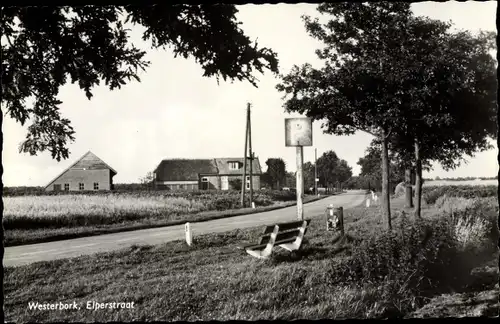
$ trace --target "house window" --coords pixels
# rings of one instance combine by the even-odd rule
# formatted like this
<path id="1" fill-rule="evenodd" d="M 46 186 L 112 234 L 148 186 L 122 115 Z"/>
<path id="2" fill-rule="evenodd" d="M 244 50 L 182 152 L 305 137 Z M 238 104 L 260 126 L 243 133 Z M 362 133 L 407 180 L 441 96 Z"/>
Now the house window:
<path id="1" fill-rule="evenodd" d="M 246 176 L 246 189 L 250 189 L 250 176 Z"/>
<path id="2" fill-rule="evenodd" d="M 64 189 L 65 191 L 69 191 L 69 183 L 65 183 L 67 184 L 64 184 Z"/>
<path id="3" fill-rule="evenodd" d="M 238 170 L 239 168 L 239 162 L 229 162 L 229 169 L 232 170 Z"/>
<path id="4" fill-rule="evenodd" d="M 55 191 L 60 191 L 61 189 L 61 185 L 59 184 L 54 184 L 53 189 Z"/>
<path id="5" fill-rule="evenodd" d="M 79 183 L 79 190 L 84 190 L 84 183 Z"/>
<path id="6" fill-rule="evenodd" d="M 99 190 L 99 185 L 97 182 L 93 184 L 94 190 Z"/>
<path id="7" fill-rule="evenodd" d="M 208 190 L 209 188 L 209 184 L 208 179 L 207 177 L 203 177 L 201 180 L 201 190 Z"/>

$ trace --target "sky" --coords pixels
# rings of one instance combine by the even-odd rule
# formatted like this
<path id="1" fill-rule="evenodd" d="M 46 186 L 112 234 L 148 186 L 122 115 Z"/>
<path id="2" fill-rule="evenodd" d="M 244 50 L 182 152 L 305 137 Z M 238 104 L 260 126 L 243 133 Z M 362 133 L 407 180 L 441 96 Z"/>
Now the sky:
<path id="1" fill-rule="evenodd" d="M 131 33 L 131 41 L 148 52 L 145 58 L 152 63 L 146 71 L 140 73 L 141 82 L 132 82 L 113 92 L 102 86 L 93 89 L 94 97 L 89 101 L 77 85 L 68 84 L 61 88 L 59 99 L 63 102 L 61 109 L 63 117 L 70 119 L 76 133 L 74 142 L 69 144 L 70 158 L 59 162 L 52 159 L 49 152 L 40 153 L 36 156 L 18 152 L 18 147 L 25 137 L 28 125 L 21 126 L 8 117 L 4 118 L 2 128 L 4 139 L 2 156 L 4 171 L 2 178 L 4 186 L 44 186 L 87 152 L 91 151 L 116 170 L 115 183 L 134 183 L 154 169 L 162 159 L 185 158 L 242 157 L 244 150 L 246 109 L 247 103 L 251 102 L 252 147 L 264 170 L 267 158 L 282 157 L 289 171 L 296 171 L 296 151 L 294 147 L 285 147 L 284 119 L 300 115 L 284 113 L 282 95 L 274 87 L 280 80 L 268 72 L 263 75 L 256 74 L 259 80 L 258 89 L 247 82 L 226 82 L 202 76 L 203 72 L 193 59 L 175 58 L 170 50 L 151 50 L 149 45 L 141 40 L 141 27 L 134 27 Z M 313 51 L 322 45 L 307 34 L 300 15 L 317 16 L 316 4 L 239 5 L 237 17 L 242 23 L 241 28 L 253 40 L 258 38 L 259 45 L 272 48 L 278 55 L 281 73 L 287 74 L 293 66 L 308 63 L 318 67 L 320 63 Z M 415 14 L 453 22 L 456 28 L 474 31 L 484 30 L 495 31 L 496 2 L 422 2 L 411 4 Z M 360 168 L 357 162 L 364 154 L 373 136 L 363 133 L 347 136 L 336 136 L 323 134 L 319 121 L 313 124 L 313 146 L 304 148 L 304 162 L 313 161 L 315 148 L 318 157 L 332 149 L 352 167 L 354 176 L 359 174 Z M 424 178 L 444 177 L 495 176 L 498 171 L 496 144 L 494 150 L 480 153 L 456 170 L 445 172 L 437 164 L 432 171 L 423 173 Z"/>

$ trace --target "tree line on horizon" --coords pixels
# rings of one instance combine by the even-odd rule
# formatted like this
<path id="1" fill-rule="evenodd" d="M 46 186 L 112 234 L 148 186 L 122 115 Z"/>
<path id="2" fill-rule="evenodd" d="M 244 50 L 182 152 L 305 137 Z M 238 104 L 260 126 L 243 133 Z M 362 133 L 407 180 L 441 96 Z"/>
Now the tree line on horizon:
<path id="1" fill-rule="evenodd" d="M 318 187 L 332 189 L 345 182 L 352 177 L 352 169 L 344 159 L 340 159 L 334 151 L 330 150 L 322 154 L 317 160 L 317 165 Z M 287 172 L 286 168 L 286 164 L 282 158 L 270 158 L 266 160 L 267 170 L 261 175 L 261 182 L 262 186 L 270 189 L 279 190 L 285 187 L 292 188 L 296 188 L 296 172 Z M 304 163 L 302 168 L 304 181 L 304 190 L 311 192 L 311 188 L 315 188 L 315 164 L 309 161 Z"/>

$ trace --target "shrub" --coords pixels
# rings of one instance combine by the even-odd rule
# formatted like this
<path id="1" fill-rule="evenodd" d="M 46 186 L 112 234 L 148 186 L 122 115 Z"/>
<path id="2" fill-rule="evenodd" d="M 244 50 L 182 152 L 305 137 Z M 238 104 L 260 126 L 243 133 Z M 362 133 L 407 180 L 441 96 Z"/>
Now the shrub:
<path id="1" fill-rule="evenodd" d="M 264 193 L 269 196 L 269 198 L 275 201 L 280 201 L 284 202 L 296 200 L 296 193 L 292 192 L 293 191 L 281 190 L 263 190 L 263 194 Z"/>
<path id="2" fill-rule="evenodd" d="M 379 233 L 365 239 L 360 244 L 353 247 L 352 257 L 347 264 L 349 277 L 354 280 L 364 279 L 376 283 L 388 278 L 395 280 L 403 278 L 407 279 L 411 276 L 416 280 L 423 275 L 430 264 L 441 264 L 441 256 L 449 251 L 454 245 L 454 239 L 448 219 L 444 218 L 432 221 L 422 220 L 409 220 L 403 212 L 398 228 L 392 231 Z"/>
<path id="3" fill-rule="evenodd" d="M 391 301 L 392 306 L 387 308 L 387 312 L 397 310 L 403 314 L 420 302 L 417 297 L 429 295 L 438 288 L 450 284 L 448 278 L 452 263 L 456 263 L 454 259 L 457 249 L 451 219 L 445 217 L 431 220 L 409 220 L 403 212 L 399 225 L 390 232 L 382 232 L 368 237 L 353 247 L 351 257 L 344 262 L 333 264 L 330 273 L 330 280 L 332 284 L 351 282 L 363 283 L 380 287 L 381 298 L 386 301 Z"/>
<path id="4" fill-rule="evenodd" d="M 464 246 L 471 244 L 473 244 L 478 241 L 481 241 L 487 231 L 488 226 L 487 222 L 483 219 L 479 218 L 470 218 L 468 219 L 464 218 L 460 218 L 455 225 L 455 235 L 459 243 L 460 243 Z"/>
<path id="5" fill-rule="evenodd" d="M 489 199 L 480 199 L 472 200 L 467 207 L 460 210 L 456 210 L 450 214 L 454 227 L 455 237 L 461 248 L 474 250 L 479 253 L 483 251 L 490 253 L 492 248 L 495 246 L 499 239 L 498 224 L 498 203 L 493 197 Z"/>
<path id="6" fill-rule="evenodd" d="M 230 180 L 229 183 L 232 189 L 237 190 L 241 190 L 242 186 L 242 180 L 240 179 L 235 178 Z"/>

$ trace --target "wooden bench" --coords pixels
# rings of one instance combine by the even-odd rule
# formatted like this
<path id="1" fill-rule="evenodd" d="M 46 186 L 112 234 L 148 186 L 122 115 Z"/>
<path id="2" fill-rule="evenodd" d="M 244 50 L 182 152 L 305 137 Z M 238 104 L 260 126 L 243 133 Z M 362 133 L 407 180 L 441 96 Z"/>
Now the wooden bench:
<path id="1" fill-rule="evenodd" d="M 245 250 L 250 255 L 259 258 L 264 259 L 270 256 L 275 245 L 277 245 L 286 250 L 292 252 L 300 249 L 301 245 L 311 219 L 308 220 L 280 223 L 273 225 L 269 225 L 265 227 L 259 239 L 258 243 L 238 247 Z"/>

